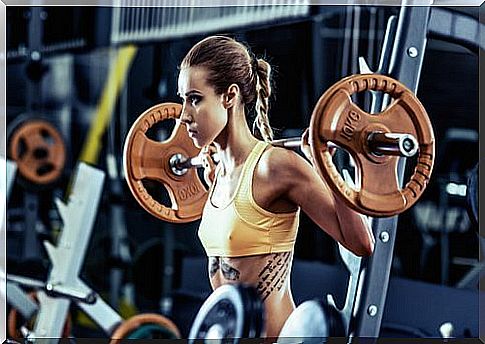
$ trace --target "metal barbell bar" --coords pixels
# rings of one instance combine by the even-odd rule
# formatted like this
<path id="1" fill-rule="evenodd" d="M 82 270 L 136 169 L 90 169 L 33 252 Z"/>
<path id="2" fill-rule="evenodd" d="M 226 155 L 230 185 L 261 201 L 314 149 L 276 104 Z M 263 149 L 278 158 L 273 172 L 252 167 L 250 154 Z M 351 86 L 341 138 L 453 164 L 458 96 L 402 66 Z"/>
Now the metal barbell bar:
<path id="1" fill-rule="evenodd" d="M 412 157 L 417 153 L 419 146 L 418 142 L 414 136 L 410 134 L 375 132 L 371 132 L 367 137 L 367 145 L 371 153 L 377 156 L 381 156 L 392 155 L 390 156 Z M 179 153 L 172 156 L 169 161 L 170 166 L 173 173 L 180 176 L 185 174 L 189 168 L 198 168 L 203 166 L 202 157 L 199 156 L 188 158 Z M 274 140 L 270 143 L 274 146 L 297 150 L 301 145 L 301 137 L 294 137 Z M 329 141 L 327 146 L 337 148 L 337 145 Z M 216 162 L 218 161 L 217 154 L 214 154 L 213 157 Z"/>

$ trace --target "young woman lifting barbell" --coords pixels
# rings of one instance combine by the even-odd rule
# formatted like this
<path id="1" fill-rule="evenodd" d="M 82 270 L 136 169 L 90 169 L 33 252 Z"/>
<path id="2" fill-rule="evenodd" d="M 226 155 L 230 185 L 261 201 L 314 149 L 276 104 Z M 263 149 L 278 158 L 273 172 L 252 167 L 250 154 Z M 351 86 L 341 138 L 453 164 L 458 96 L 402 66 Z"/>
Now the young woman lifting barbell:
<path id="1" fill-rule="evenodd" d="M 271 93 L 270 78 L 270 66 L 265 60 L 255 58 L 243 44 L 225 36 L 210 36 L 193 46 L 181 63 L 178 84 L 178 93 L 184 102 L 180 119 L 195 144 L 199 149 L 214 143 L 220 160 L 214 171 L 213 180 L 203 212 L 198 234 L 209 258 L 209 272 L 211 285 L 214 289 L 226 283 L 246 283 L 254 286 L 263 300 L 266 314 L 266 336 L 277 337 L 285 321 L 295 307 L 290 288 L 290 272 L 301 209 L 321 228 L 345 247 L 357 255 L 369 255 L 373 252 L 374 239 L 366 220 L 333 194 L 309 163 L 293 151 L 270 145 L 273 135 L 268 118 L 268 99 Z M 256 111 L 255 125 L 258 129 L 263 140 L 256 138 L 249 129 L 246 118 L 254 106 Z M 308 154 L 308 146 L 304 139 L 301 148 Z"/>

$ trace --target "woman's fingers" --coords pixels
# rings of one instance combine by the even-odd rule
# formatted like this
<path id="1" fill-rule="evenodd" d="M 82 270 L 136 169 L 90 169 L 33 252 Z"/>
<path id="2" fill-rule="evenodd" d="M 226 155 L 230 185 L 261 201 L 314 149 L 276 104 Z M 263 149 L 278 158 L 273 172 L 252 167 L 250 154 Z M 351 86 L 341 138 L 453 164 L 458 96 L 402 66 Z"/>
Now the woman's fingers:
<path id="1" fill-rule="evenodd" d="M 308 141 L 308 133 L 309 129 L 307 128 L 304 132 L 301 137 L 301 143 L 300 148 L 301 150 L 304 154 L 307 159 L 313 164 L 313 161 L 310 148 Z"/>
<path id="2" fill-rule="evenodd" d="M 308 146 L 310 144 L 308 144 L 309 128 L 306 128 L 302 135 L 301 139 L 302 143 L 302 145 L 304 145 Z"/>
<path id="3" fill-rule="evenodd" d="M 216 165 L 213 159 L 212 155 L 217 152 L 215 147 L 211 145 L 206 145 L 208 146 L 205 146 L 201 149 L 202 163 L 204 170 L 204 178 L 207 184 L 211 185 L 214 180 L 215 176 L 215 171 Z"/>

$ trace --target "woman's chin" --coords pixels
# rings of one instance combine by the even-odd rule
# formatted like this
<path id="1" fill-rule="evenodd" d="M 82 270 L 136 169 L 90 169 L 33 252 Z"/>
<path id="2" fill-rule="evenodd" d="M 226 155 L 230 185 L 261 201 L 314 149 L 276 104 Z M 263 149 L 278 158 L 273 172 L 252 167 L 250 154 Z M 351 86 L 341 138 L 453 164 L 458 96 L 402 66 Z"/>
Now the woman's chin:
<path id="1" fill-rule="evenodd" d="M 205 145 L 205 144 L 197 139 L 193 138 L 192 140 L 196 148 L 200 149 L 204 147 Z"/>

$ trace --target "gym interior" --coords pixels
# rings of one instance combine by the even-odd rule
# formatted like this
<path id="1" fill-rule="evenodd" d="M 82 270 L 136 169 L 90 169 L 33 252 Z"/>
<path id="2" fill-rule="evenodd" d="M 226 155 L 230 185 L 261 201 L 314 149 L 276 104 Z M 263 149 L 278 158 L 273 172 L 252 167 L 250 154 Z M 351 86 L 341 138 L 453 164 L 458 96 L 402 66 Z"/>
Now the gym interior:
<path id="1" fill-rule="evenodd" d="M 277 140 L 300 136 L 309 125 L 318 101 L 325 91 L 347 76 L 384 74 L 405 84 L 423 105 L 435 140 L 429 180 L 413 205 L 390 214 L 376 210 L 369 218 L 376 239 L 373 255 L 364 259 L 347 252 L 302 212 L 295 246 L 291 276 L 292 293 L 296 306 L 306 303 L 324 308 L 295 309 L 296 334 L 304 343 L 309 337 L 434 338 L 479 338 L 480 314 L 484 271 L 482 257 L 485 244 L 478 223 L 479 108 L 479 57 L 484 47 L 479 35 L 484 25 L 478 6 L 316 5 L 299 4 L 275 5 L 271 1 L 238 3 L 234 6 L 178 6 L 160 1 L 121 1 L 119 6 L 6 6 L 6 227 L 6 337 L 18 342 L 25 338 L 47 338 L 46 343 L 56 343 L 59 338 L 208 338 L 216 330 L 225 337 L 264 337 L 264 317 L 259 324 L 251 312 L 253 300 L 225 296 L 230 305 L 245 312 L 227 312 L 227 305 L 215 302 L 203 309 L 214 296 L 208 277 L 207 256 L 197 235 L 200 212 L 191 217 L 154 215 L 162 207 L 167 215 L 182 212 L 183 205 L 175 206 L 169 188 L 158 180 L 128 181 L 127 142 L 137 119 L 159 103 L 182 103 L 177 93 L 178 66 L 190 47 L 210 34 L 224 34 L 246 43 L 256 56 L 264 57 L 272 67 L 273 94 L 270 99 L 270 122 Z M 395 176 L 404 190 L 418 172 L 424 145 L 418 136 L 419 151 L 412 157 L 400 157 Z M 348 184 L 361 172 L 348 150 L 338 148 L 332 160 Z M 177 121 L 170 117 L 145 131 L 146 136 L 155 141 L 169 140 Z M 386 97 L 378 90 L 368 89 L 353 98 L 367 113 Z M 223 318 L 210 313 L 226 309 Z M 382 182 L 368 175 L 369 184 Z M 204 169 L 195 167 L 198 179 Z"/>

